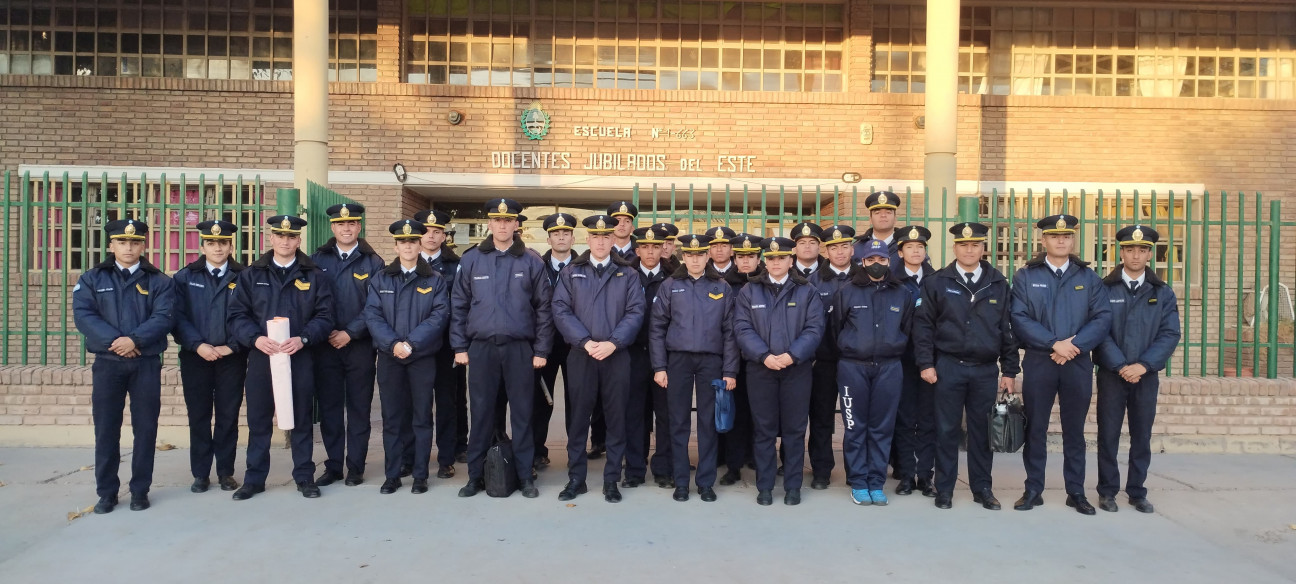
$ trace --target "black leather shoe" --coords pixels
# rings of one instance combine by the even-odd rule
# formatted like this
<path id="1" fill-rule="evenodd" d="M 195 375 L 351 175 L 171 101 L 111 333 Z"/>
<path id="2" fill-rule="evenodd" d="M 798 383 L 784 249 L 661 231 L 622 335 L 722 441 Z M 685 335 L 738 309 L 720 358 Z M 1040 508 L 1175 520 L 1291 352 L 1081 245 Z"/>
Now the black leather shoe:
<path id="1" fill-rule="evenodd" d="M 521 481 L 520 488 L 521 493 L 524 498 L 531 498 L 533 499 L 539 497 L 539 491 L 534 482 L 534 480 Z"/>
<path id="2" fill-rule="evenodd" d="M 605 445 L 601 445 L 595 444 L 587 454 L 587 458 L 590 460 L 594 460 L 602 458 L 606 453 L 606 449 Z"/>
<path id="3" fill-rule="evenodd" d="M 455 461 L 458 463 L 467 463 L 467 456 L 466 452 L 460 452 L 456 454 Z"/>
<path id="4" fill-rule="evenodd" d="M 118 503 L 118 499 L 117 495 L 109 495 L 111 496 L 100 497 L 93 510 L 95 514 L 104 514 L 112 512 Z"/>
<path id="5" fill-rule="evenodd" d="M 258 485 L 244 484 L 235 491 L 232 496 L 232 499 L 238 501 L 246 500 L 251 498 L 256 494 L 264 492 L 264 485 Z"/>
<path id="6" fill-rule="evenodd" d="M 307 481 L 297 482 L 297 490 L 301 493 L 304 498 L 317 498 L 321 496 L 320 489 L 316 483 Z"/>
<path id="7" fill-rule="evenodd" d="M 150 506 L 150 502 L 146 493 L 141 493 L 139 494 L 132 494 L 129 507 L 131 511 L 140 511 L 148 509 Z"/>
<path id="8" fill-rule="evenodd" d="M 801 501 L 800 489 L 791 489 L 786 492 L 784 500 L 785 505 L 793 506 L 794 505 L 799 505 Z"/>
<path id="9" fill-rule="evenodd" d="M 539 456 L 534 459 L 533 464 L 533 469 L 536 470 L 542 469 L 548 467 L 551 463 L 550 459 L 546 456 Z"/>
<path id="10" fill-rule="evenodd" d="M 675 488 L 675 483 L 673 477 L 659 475 L 654 477 L 656 485 L 660 488 Z"/>
<path id="11" fill-rule="evenodd" d="M 622 501 L 622 496 L 615 481 L 609 481 L 604 483 L 602 491 L 606 502 L 617 503 Z"/>
<path id="12" fill-rule="evenodd" d="M 913 478 L 901 478 L 897 484 L 894 492 L 897 495 L 907 496 L 913 493 L 915 486 L 915 482 Z"/>
<path id="13" fill-rule="evenodd" d="M 677 486 L 674 491 L 672 497 L 675 501 L 682 502 L 688 501 L 689 497 L 689 490 L 687 486 Z"/>
<path id="14" fill-rule="evenodd" d="M 357 486 L 363 483 L 364 479 L 362 473 L 348 472 L 344 481 L 345 486 Z"/>
<path id="15" fill-rule="evenodd" d="M 730 469 L 723 475 L 719 478 L 718 483 L 723 486 L 728 486 L 733 485 L 742 480 L 741 477 L 741 470 Z"/>
<path id="16" fill-rule="evenodd" d="M 315 480 L 315 485 L 319 487 L 328 486 L 338 481 L 344 480 L 341 472 L 328 470 L 326 470 Z"/>
<path id="17" fill-rule="evenodd" d="M 210 481 L 208 477 L 202 477 L 198 478 L 195 478 L 190 489 L 192 493 L 204 493 L 209 489 Z"/>
<path id="18" fill-rule="evenodd" d="M 990 489 L 985 489 L 974 494 L 973 501 L 982 505 L 984 509 L 993 510 L 1001 510 L 1001 505 Z"/>
<path id="19" fill-rule="evenodd" d="M 765 506 L 769 506 L 773 504 L 772 491 L 770 490 L 760 490 L 756 500 L 759 505 Z"/>
<path id="20" fill-rule="evenodd" d="M 698 492 L 701 500 L 705 502 L 715 502 L 717 499 L 717 495 L 712 487 L 698 487 Z"/>
<path id="21" fill-rule="evenodd" d="M 428 483 L 427 479 L 414 479 L 411 490 L 411 494 L 425 494 L 428 490 Z"/>
<path id="22" fill-rule="evenodd" d="M 645 479 L 641 478 L 632 478 L 628 477 L 622 481 L 621 486 L 627 488 L 637 488 L 645 483 Z"/>
<path id="23" fill-rule="evenodd" d="M 1130 498 L 1129 503 L 1134 509 L 1142 513 L 1153 513 L 1155 510 L 1154 506 L 1145 498 Z"/>
<path id="24" fill-rule="evenodd" d="M 920 490 L 923 496 L 931 498 L 937 497 L 938 493 L 933 481 L 929 478 L 918 478 L 915 482 L 915 489 Z"/>
<path id="25" fill-rule="evenodd" d="M 233 491 L 239 488 L 239 483 L 231 476 L 222 476 L 218 478 L 218 482 L 222 491 Z"/>
<path id="26" fill-rule="evenodd" d="M 828 488 L 830 484 L 829 478 L 823 477 L 817 477 L 812 479 L 810 487 L 815 490 L 824 490 Z"/>
<path id="27" fill-rule="evenodd" d="M 455 476 L 455 470 L 454 466 L 439 466 L 436 476 L 441 479 L 446 479 L 451 478 Z"/>
<path id="28" fill-rule="evenodd" d="M 480 479 L 472 480 L 471 478 L 468 483 L 458 492 L 458 496 L 463 498 L 472 497 L 484 490 L 484 480 Z"/>
<path id="29" fill-rule="evenodd" d="M 1118 506 L 1114 497 L 1112 496 L 1104 496 L 1100 495 L 1099 499 L 1098 508 L 1108 512 L 1118 512 Z"/>
<path id="30" fill-rule="evenodd" d="M 952 496 L 949 494 L 939 494 L 938 492 L 934 502 L 935 506 L 940 509 L 948 509 L 952 508 Z"/>
<path id="31" fill-rule="evenodd" d="M 570 480 L 564 488 L 560 492 L 558 499 L 561 501 L 569 501 L 575 499 L 578 495 L 588 493 L 588 488 L 586 482 L 580 481 Z"/>
<path id="32" fill-rule="evenodd" d="M 380 494 L 392 494 L 402 486 L 402 481 L 398 478 L 387 478 L 380 488 Z"/>
<path id="33" fill-rule="evenodd" d="M 1042 496 L 1036 491 L 1026 490 L 1021 497 L 1014 504 L 1014 510 L 1025 511 L 1031 510 L 1036 506 L 1043 504 Z"/>
<path id="34" fill-rule="evenodd" d="M 399 471 L 399 477 L 402 478 L 412 476 L 413 470 L 412 464 L 402 464 Z"/>
<path id="35" fill-rule="evenodd" d="M 1080 494 L 1081 495 L 1068 495 L 1066 501 L 1066 505 L 1075 508 L 1077 512 L 1086 515 L 1095 515 L 1097 510 L 1089 503 L 1084 495 Z"/>

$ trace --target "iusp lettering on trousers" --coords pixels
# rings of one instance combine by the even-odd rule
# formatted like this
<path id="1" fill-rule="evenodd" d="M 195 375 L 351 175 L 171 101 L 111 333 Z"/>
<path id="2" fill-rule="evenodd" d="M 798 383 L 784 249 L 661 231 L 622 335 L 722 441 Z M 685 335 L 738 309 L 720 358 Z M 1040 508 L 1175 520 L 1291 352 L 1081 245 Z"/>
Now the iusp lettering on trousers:
<path id="1" fill-rule="evenodd" d="M 849 386 L 842 386 L 842 410 L 845 421 L 846 429 L 852 429 L 854 425 L 854 420 L 852 407 L 853 399 L 850 394 Z"/>

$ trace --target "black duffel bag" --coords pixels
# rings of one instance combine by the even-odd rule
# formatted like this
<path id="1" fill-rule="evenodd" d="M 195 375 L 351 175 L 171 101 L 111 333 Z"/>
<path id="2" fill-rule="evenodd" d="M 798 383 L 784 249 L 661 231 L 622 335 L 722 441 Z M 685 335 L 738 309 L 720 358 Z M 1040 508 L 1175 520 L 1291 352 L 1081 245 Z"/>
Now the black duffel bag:
<path id="1" fill-rule="evenodd" d="M 1017 395 L 1004 392 L 988 416 L 988 433 L 989 445 L 992 452 L 1009 453 L 1016 453 L 1024 446 L 1026 421 L 1022 402 Z"/>
<path id="2" fill-rule="evenodd" d="M 496 436 L 494 445 L 488 450 L 484 465 L 484 475 L 485 491 L 489 497 L 508 497 L 519 488 L 519 482 L 516 470 L 516 463 L 511 445 L 511 441 L 507 434 L 500 433 Z"/>

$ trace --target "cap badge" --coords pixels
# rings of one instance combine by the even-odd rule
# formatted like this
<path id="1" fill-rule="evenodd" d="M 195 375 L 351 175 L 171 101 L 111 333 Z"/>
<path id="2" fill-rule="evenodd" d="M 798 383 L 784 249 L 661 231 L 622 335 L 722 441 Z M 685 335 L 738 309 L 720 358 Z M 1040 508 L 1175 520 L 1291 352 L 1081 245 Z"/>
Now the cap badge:
<path id="1" fill-rule="evenodd" d="M 214 236 L 220 235 L 222 230 L 218 224 L 213 224 L 210 230 L 210 234 Z"/>
<path id="2" fill-rule="evenodd" d="M 124 229 L 124 235 L 133 235 L 137 232 L 132 222 L 128 221 L 128 223 Z"/>
<path id="3" fill-rule="evenodd" d="M 409 235 L 413 232 L 410 224 L 408 219 L 402 227 L 402 235 Z"/>
<path id="4" fill-rule="evenodd" d="M 698 239 L 697 240 L 696 237 L 691 240 L 690 247 L 695 248 L 696 248 L 700 247 L 700 243 Z"/>
<path id="5" fill-rule="evenodd" d="M 339 214 L 341 218 L 346 218 L 350 216 L 350 212 L 347 206 L 344 203 L 341 207 Z"/>
<path id="6" fill-rule="evenodd" d="M 1141 241 L 1144 239 L 1144 235 L 1140 227 L 1136 227 L 1132 233 L 1131 237 L 1135 241 Z"/>
<path id="7" fill-rule="evenodd" d="M 285 217 L 280 224 L 280 228 L 284 230 L 288 230 L 292 228 L 292 224 L 289 219 Z"/>
<path id="8" fill-rule="evenodd" d="M 743 248 L 748 249 L 752 248 L 751 244 L 750 239 L 746 238 L 743 241 Z"/>
<path id="9" fill-rule="evenodd" d="M 561 214 L 559 214 L 556 219 L 555 224 L 558 226 L 563 226 L 566 224 L 565 219 Z"/>
<path id="10" fill-rule="evenodd" d="M 498 205 L 497 209 L 499 213 L 507 213 L 508 211 L 508 207 L 506 203 L 502 201 Z"/>
<path id="11" fill-rule="evenodd" d="M 779 245 L 777 241 L 771 241 L 770 243 L 769 250 L 773 252 L 778 252 L 779 250 Z"/>
<path id="12" fill-rule="evenodd" d="M 834 229 L 833 234 L 833 239 L 842 239 L 843 237 L 841 231 L 838 229 Z"/>
<path id="13" fill-rule="evenodd" d="M 646 230 L 644 239 L 647 240 L 652 240 L 655 238 L 655 234 L 651 227 L 650 228 Z"/>
<path id="14" fill-rule="evenodd" d="M 604 219 L 600 217 L 597 221 L 595 225 L 596 229 L 605 229 L 606 227 L 606 223 Z"/>
<path id="15" fill-rule="evenodd" d="M 920 238 L 920 234 L 917 228 L 911 228 L 908 234 L 908 239 L 915 240 Z"/>
<path id="16" fill-rule="evenodd" d="M 888 198 L 885 193 L 880 193 L 878 199 L 878 205 L 885 205 L 889 204 Z"/>
<path id="17" fill-rule="evenodd" d="M 627 205 L 623 202 L 620 204 L 619 211 L 621 213 L 629 213 Z"/>
<path id="18" fill-rule="evenodd" d="M 973 231 L 970 225 L 965 224 L 961 232 L 961 236 L 964 238 L 971 238 L 973 235 Z"/>
<path id="19" fill-rule="evenodd" d="M 1067 229 L 1067 223 L 1064 217 L 1059 217 L 1055 225 L 1056 229 Z"/>

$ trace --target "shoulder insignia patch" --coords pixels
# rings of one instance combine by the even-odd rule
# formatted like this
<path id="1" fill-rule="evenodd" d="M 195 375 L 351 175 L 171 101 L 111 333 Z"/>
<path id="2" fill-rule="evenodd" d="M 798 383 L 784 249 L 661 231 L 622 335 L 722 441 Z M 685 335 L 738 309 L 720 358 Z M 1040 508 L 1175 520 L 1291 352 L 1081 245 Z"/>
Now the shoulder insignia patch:
<path id="1" fill-rule="evenodd" d="M 311 285 L 309 282 L 306 282 L 299 279 L 294 281 L 294 284 L 298 290 L 305 291 L 310 289 Z"/>

